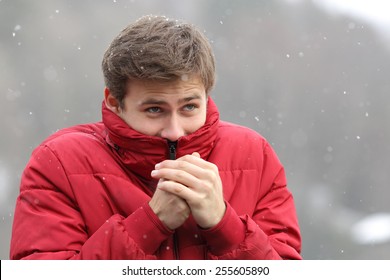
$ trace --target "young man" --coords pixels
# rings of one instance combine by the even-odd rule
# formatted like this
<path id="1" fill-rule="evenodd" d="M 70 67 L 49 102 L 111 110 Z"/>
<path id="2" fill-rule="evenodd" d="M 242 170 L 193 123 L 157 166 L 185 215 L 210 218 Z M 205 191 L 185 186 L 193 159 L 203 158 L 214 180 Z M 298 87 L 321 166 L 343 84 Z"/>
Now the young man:
<path id="1" fill-rule="evenodd" d="M 16 205 L 10 255 L 10 259 L 300 259 L 301 239 L 292 195 L 287 188 L 284 170 L 273 150 L 263 137 L 250 129 L 220 121 L 217 108 L 209 95 L 215 80 L 214 57 L 209 43 L 203 34 L 192 25 L 158 16 L 151 16 L 142 18 L 125 28 L 113 41 L 104 55 L 102 66 L 106 84 L 102 108 L 103 122 L 77 126 L 59 131 L 44 141 L 34 152 L 22 176 L 20 193 Z"/>

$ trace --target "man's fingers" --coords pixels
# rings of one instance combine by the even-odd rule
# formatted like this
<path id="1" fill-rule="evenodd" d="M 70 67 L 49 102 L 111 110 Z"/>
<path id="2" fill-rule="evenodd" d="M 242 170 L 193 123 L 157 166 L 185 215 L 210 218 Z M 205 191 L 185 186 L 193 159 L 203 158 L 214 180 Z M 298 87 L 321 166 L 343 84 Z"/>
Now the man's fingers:
<path id="1" fill-rule="evenodd" d="M 162 190 L 175 195 L 187 201 L 191 201 L 194 194 L 189 188 L 182 184 L 172 181 L 160 181 L 157 186 L 158 189 Z"/>
<path id="2" fill-rule="evenodd" d="M 197 170 L 196 171 L 197 167 L 193 167 L 189 166 L 190 167 L 182 168 L 178 168 L 166 167 L 159 169 L 158 169 L 152 171 L 151 176 L 156 179 L 160 179 L 160 181 L 171 181 L 179 183 L 185 186 L 189 186 L 190 187 L 199 184 L 199 180 L 196 176 L 197 172 L 198 173 L 202 171 Z"/>
<path id="3" fill-rule="evenodd" d="M 193 152 L 192 155 L 196 157 L 201 158 L 199 153 L 197 152 Z"/>

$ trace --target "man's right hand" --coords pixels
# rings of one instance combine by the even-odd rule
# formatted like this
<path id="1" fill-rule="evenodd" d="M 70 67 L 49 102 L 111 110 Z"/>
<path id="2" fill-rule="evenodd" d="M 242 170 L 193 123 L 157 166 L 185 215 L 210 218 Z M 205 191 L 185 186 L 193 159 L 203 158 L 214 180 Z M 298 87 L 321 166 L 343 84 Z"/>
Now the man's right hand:
<path id="1" fill-rule="evenodd" d="M 154 212 L 158 217 L 169 229 L 173 230 L 179 227 L 186 221 L 190 214 L 190 209 L 187 203 L 182 199 L 175 195 L 159 189 L 157 188 L 149 204 Z"/>

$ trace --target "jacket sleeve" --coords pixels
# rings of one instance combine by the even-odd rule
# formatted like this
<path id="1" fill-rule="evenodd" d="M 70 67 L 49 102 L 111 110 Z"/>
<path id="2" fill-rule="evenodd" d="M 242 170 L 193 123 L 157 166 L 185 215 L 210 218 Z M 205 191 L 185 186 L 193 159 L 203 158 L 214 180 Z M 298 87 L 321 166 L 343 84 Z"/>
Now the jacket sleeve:
<path id="1" fill-rule="evenodd" d="M 262 167 L 259 185 L 260 191 L 255 210 L 252 215 L 246 215 L 238 216 L 232 207 L 227 203 L 227 210 L 221 222 L 213 228 L 208 230 L 203 231 L 203 236 L 207 241 L 209 249 L 208 258 L 214 259 L 303 259 L 300 255 L 301 245 L 301 237 L 294 203 L 292 195 L 286 186 L 286 180 L 284 169 L 272 148 L 266 143 L 264 149 Z"/>
<path id="2" fill-rule="evenodd" d="M 90 236 L 84 222 L 65 172 L 60 162 L 52 151 L 46 146 L 40 146 L 34 152 L 22 175 L 20 191 L 16 203 L 10 250 L 10 259 L 156 259 L 154 253 L 163 241 L 173 233 L 161 224 L 151 212 L 149 205 L 145 204 L 126 217 L 116 214 L 108 218 L 104 224 Z M 146 242 L 144 236 L 148 237 Z"/>

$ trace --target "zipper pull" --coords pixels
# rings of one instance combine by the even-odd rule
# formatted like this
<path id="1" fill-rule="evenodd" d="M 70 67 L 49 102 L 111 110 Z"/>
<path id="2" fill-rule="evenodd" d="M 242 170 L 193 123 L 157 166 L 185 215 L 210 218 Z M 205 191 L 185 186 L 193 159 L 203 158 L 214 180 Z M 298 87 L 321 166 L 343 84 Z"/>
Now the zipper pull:
<path id="1" fill-rule="evenodd" d="M 173 142 L 168 140 L 168 144 L 169 158 L 171 160 L 175 160 L 176 158 L 176 153 L 177 141 Z"/>

